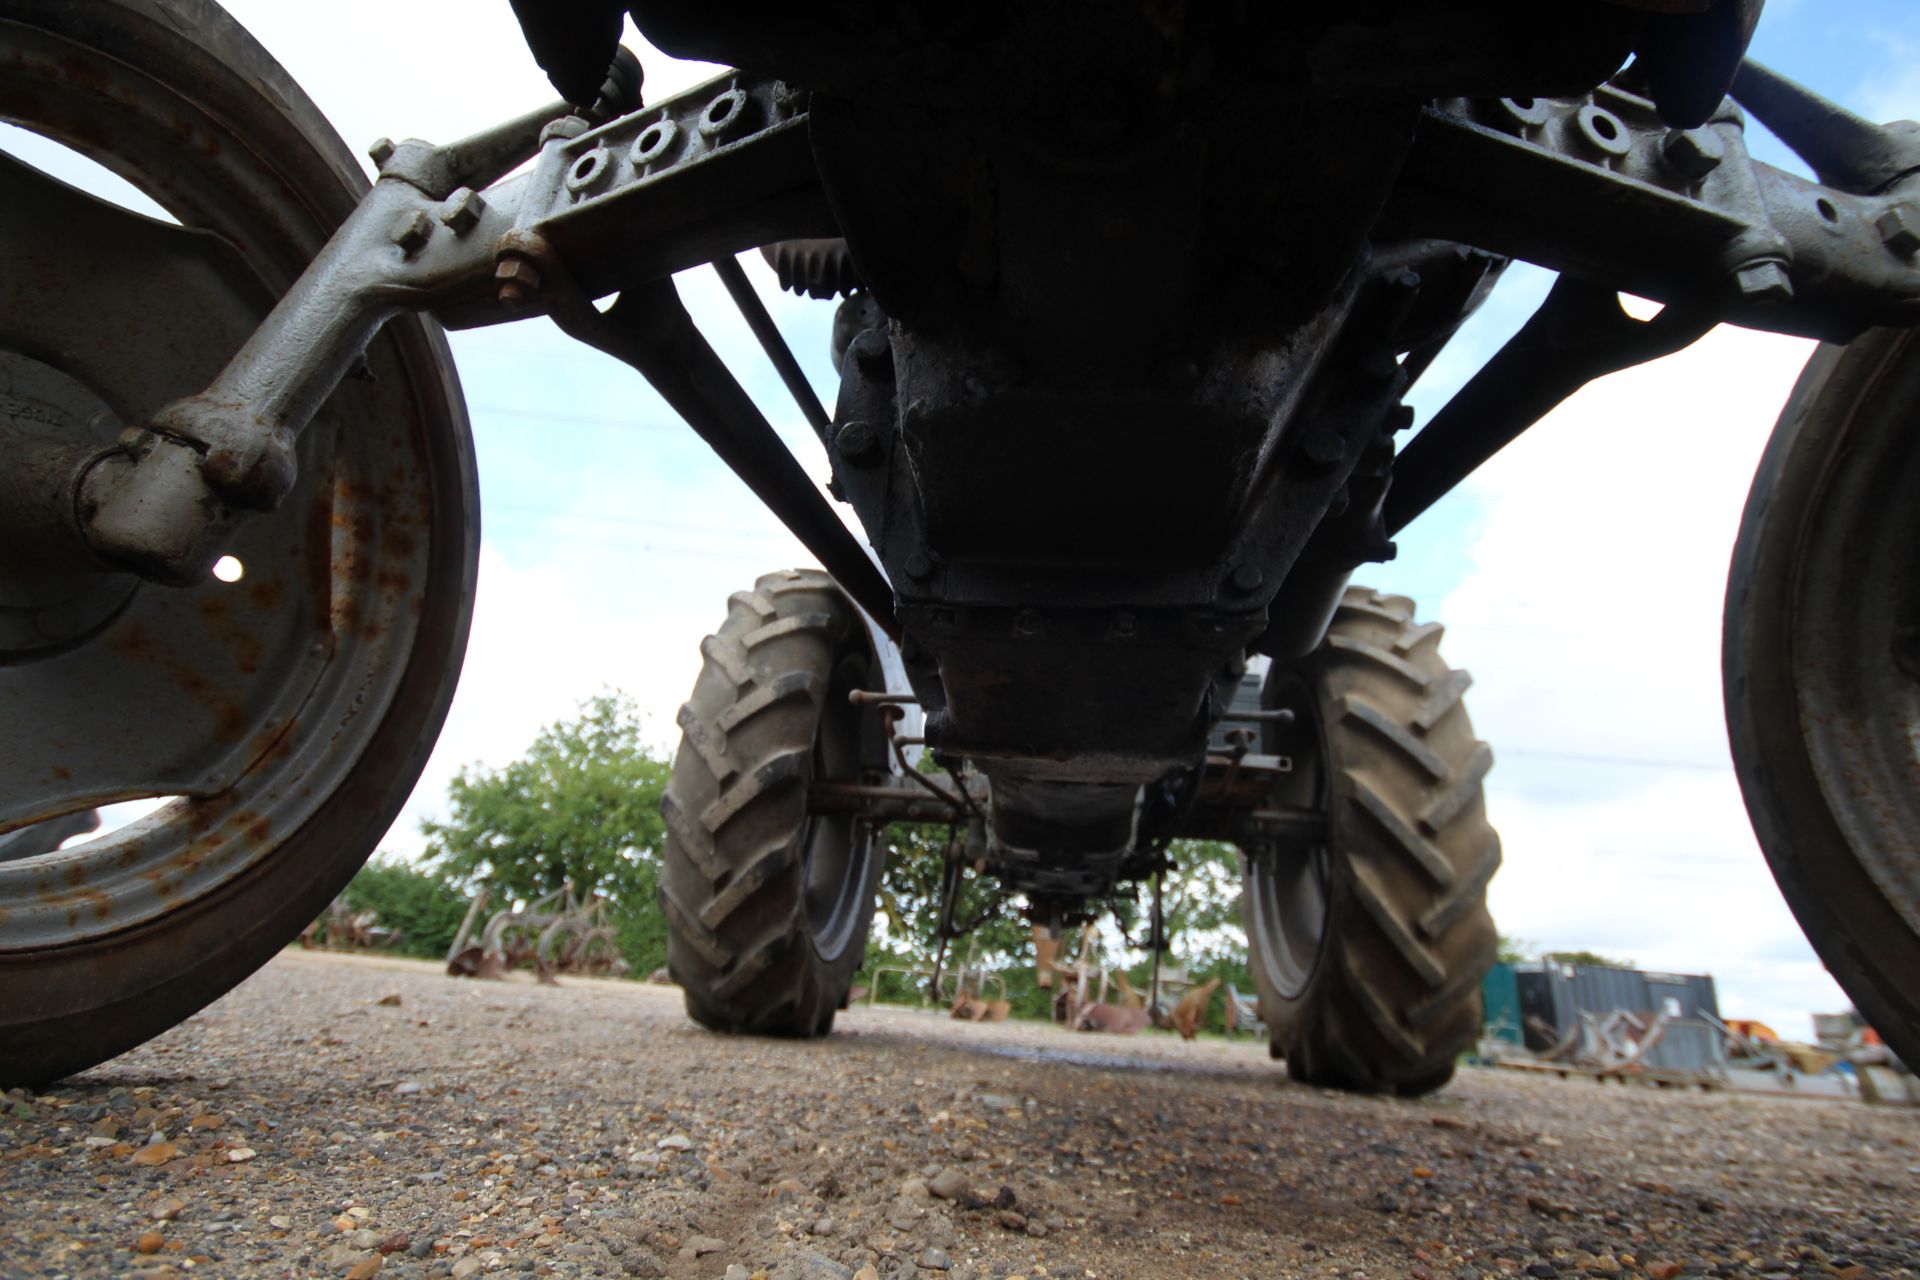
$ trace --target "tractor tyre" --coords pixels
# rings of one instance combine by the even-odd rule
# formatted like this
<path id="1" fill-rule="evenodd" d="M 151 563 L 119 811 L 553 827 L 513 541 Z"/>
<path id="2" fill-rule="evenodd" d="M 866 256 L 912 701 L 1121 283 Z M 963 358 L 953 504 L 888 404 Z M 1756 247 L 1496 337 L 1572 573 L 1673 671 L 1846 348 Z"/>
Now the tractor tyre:
<path id="1" fill-rule="evenodd" d="M 862 769 L 862 709 L 849 703 L 848 693 L 868 686 L 877 666 L 857 609 L 828 575 L 811 569 L 762 576 L 752 590 L 731 596 L 726 623 L 701 643 L 705 661 L 691 697 L 677 715 L 683 734 L 661 809 L 667 831 L 659 891 L 669 926 L 668 964 L 693 1020 L 716 1031 L 804 1037 L 827 1034 L 863 960 L 884 855 L 868 823 L 847 814 L 808 814 L 808 785 L 815 781 L 859 781 Z"/>
<path id="2" fill-rule="evenodd" d="M 1486 820 L 1482 783 L 1493 757 L 1475 737 L 1461 700 L 1471 680 L 1441 660 L 1438 623 L 1416 624 L 1411 600 L 1350 587 L 1319 647 L 1299 662 L 1271 670 L 1262 694 L 1265 706 L 1293 710 L 1291 723 L 1268 725 L 1267 750 L 1290 759 L 1294 767 L 1273 801 L 1325 814 L 1323 838 L 1248 848 L 1244 902 L 1251 970 L 1273 1051 L 1296 1080 L 1346 1089 L 1420 1095 L 1440 1088 L 1451 1078 L 1457 1057 L 1475 1043 L 1482 1023 L 1481 981 L 1496 957 L 1496 933 L 1486 905 L 1487 886 L 1501 859 L 1498 837 Z"/>
<path id="3" fill-rule="evenodd" d="M 1910 1066 L 1920 1065 L 1920 779 L 1920 573 L 1916 572 L 1916 538 L 1920 538 L 1920 437 L 1913 429 L 1914 404 L 1920 403 L 1920 334 L 1879 328 L 1845 346 L 1823 346 L 1809 361 L 1764 452 L 1735 543 L 1725 613 L 1723 667 L 1725 701 L 1734 765 L 1758 841 L 1793 914 L 1826 967 L 1894 1054 Z"/>

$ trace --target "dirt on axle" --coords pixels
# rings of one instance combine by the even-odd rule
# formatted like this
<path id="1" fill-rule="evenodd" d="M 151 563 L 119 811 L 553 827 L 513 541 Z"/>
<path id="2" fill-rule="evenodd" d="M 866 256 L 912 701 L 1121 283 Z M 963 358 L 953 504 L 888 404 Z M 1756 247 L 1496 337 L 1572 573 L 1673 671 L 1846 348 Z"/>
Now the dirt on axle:
<path id="1" fill-rule="evenodd" d="M 209 1009 L 146 1045 L 41 1094 L 13 1092 L 0 1107 L 0 1276 L 466 1276 L 483 1274 L 791 1280 L 1289 1276 L 1488 1280 L 1504 1277 L 1836 1276 L 1841 1280 L 1920 1276 L 1920 1115 L 1847 1103 L 1633 1088 L 1466 1068 L 1441 1094 L 1418 1101 L 1344 1095 L 1288 1082 L 1261 1045 L 1153 1036 L 1122 1040 L 1028 1024 L 968 1025 L 927 1013 L 855 1006 L 825 1041 L 714 1036 L 687 1021 L 677 989 L 571 978 L 561 988 L 454 980 L 414 962 L 289 952 Z"/>

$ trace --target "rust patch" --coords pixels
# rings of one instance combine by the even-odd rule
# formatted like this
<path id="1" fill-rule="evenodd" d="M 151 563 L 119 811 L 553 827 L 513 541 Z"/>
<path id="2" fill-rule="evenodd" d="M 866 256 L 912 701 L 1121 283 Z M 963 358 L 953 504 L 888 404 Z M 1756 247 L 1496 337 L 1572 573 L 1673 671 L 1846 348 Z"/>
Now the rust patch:
<path id="1" fill-rule="evenodd" d="M 50 768 L 49 775 L 55 781 L 66 781 L 71 779 L 72 775 L 71 771 L 63 766 L 55 765 Z"/>

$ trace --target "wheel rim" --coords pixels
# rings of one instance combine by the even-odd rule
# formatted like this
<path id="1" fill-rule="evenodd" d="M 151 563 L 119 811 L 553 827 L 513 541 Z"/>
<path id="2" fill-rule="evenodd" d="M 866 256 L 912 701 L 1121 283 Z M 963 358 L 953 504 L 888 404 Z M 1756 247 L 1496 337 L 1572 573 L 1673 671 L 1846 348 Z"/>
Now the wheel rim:
<path id="1" fill-rule="evenodd" d="M 215 893 L 257 867 L 318 817 L 364 823 L 369 814 L 329 812 L 325 804 L 360 764 L 390 708 L 400 704 L 428 743 L 439 727 L 463 645 L 475 543 L 470 444 L 459 396 L 434 362 L 442 347 L 428 330 L 408 321 L 368 350 L 373 381 L 343 386 L 298 441 L 300 482 L 279 512 L 243 523 L 228 548 L 246 569 L 242 580 L 166 590 L 118 578 L 125 597 L 103 618 L 86 620 L 51 654 L 15 644 L 0 659 L 0 715 L 11 727 L 0 784 L 0 831 L 122 799 L 178 796 L 136 824 L 76 848 L 0 863 L 0 953 L 84 943 L 145 923 Z M 317 174 L 311 145 L 289 146 L 286 120 L 234 111 L 169 86 L 220 82 L 198 74 L 196 46 L 128 6 L 101 4 L 0 20 L 0 117 L 71 146 L 122 175 L 180 220 L 175 228 L 91 199 L 8 159 L 0 164 L 0 245 L 15 268 L 0 287 L 0 340 L 15 378 L 48 367 L 105 405 L 116 422 L 77 422 L 69 406 L 56 403 L 58 426 L 85 441 L 203 387 L 317 249 L 364 183 L 335 156 Z M 419 762 L 395 758 L 385 812 L 398 808 Z M 298 90 L 266 85 L 283 103 Z"/>
<path id="2" fill-rule="evenodd" d="M 1249 928 L 1257 934 L 1256 954 L 1268 986 L 1282 999 L 1296 999 L 1307 989 L 1318 967 L 1326 939 L 1330 900 L 1330 860 L 1326 842 L 1307 846 L 1277 845 L 1248 859 Z M 1265 745 L 1270 753 L 1291 758 L 1294 768 L 1274 794 L 1280 802 L 1325 813 L 1328 807 L 1325 735 L 1317 702 L 1305 680 L 1287 673 L 1270 683 L 1262 702 L 1270 709 L 1292 709 L 1295 718 L 1289 725 L 1268 724 Z"/>
<path id="3" fill-rule="evenodd" d="M 874 840 L 866 825 L 847 815 L 812 815 L 801 832 L 803 898 L 809 935 L 818 954 L 828 962 L 836 961 L 855 939 L 867 911 Z M 865 661 L 851 654 L 838 663 L 830 682 L 822 722 L 812 753 L 812 778 L 825 780 L 857 777 L 860 771 L 858 718 L 849 712 L 848 692 L 863 685 Z"/>
<path id="4" fill-rule="evenodd" d="M 1920 567 L 1914 550 L 1920 527 L 1920 435 L 1913 406 L 1920 405 L 1920 348 L 1910 338 L 1900 341 L 1829 454 L 1831 463 L 1809 508 L 1823 514 L 1805 522 L 1791 587 L 1790 658 L 1799 722 L 1810 765 L 1835 823 L 1862 868 L 1913 933 L 1920 935 L 1920 754 Z"/>

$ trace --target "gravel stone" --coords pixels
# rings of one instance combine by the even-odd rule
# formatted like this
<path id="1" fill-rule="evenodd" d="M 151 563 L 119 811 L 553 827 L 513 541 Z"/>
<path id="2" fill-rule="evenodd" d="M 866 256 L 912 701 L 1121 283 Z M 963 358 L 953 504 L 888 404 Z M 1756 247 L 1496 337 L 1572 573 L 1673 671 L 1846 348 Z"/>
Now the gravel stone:
<path id="1" fill-rule="evenodd" d="M 1289 1084 L 1258 1044 L 1143 1035 L 1120 1042 L 1022 1023 L 972 1024 L 898 1009 L 847 1009 L 834 1037 L 814 1043 L 717 1038 L 691 1026 L 672 988 L 579 979 L 472 984 L 402 959 L 287 952 L 206 1012 L 122 1058 L 42 1091 L 0 1094 L 0 1277 L 340 1277 L 376 1264 L 380 1280 L 518 1275 L 690 1280 L 936 1280 L 1259 1277 L 1286 1280 L 1531 1280 L 1725 1276 L 1740 1280 L 1920 1280 L 1911 1224 L 1920 1218 L 1920 1130 L 1913 1113 L 1852 1103 L 1620 1087 L 1467 1067 L 1437 1099 L 1357 1097 Z M 163 1238 L 151 1256 L 134 1249 L 147 1232 Z"/>

